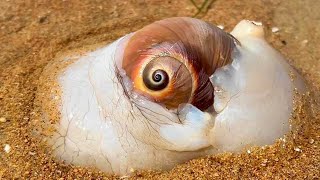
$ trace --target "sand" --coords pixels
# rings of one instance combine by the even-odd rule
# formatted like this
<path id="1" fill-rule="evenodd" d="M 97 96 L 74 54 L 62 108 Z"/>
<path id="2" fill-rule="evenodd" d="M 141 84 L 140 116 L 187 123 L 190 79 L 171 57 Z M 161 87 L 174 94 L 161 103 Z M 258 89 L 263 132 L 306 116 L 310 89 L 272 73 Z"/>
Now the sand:
<path id="1" fill-rule="evenodd" d="M 57 54 L 74 49 L 95 44 L 111 42 L 127 33 L 138 29 L 156 20 L 174 16 L 191 16 L 196 13 L 196 9 L 189 0 L 178 1 L 166 0 L 114 0 L 110 1 L 98 0 L 94 1 L 84 0 L 59 0 L 54 1 L 36 0 L 8 0 L 0 2 L 0 147 L 0 179 L 20 178 L 25 179 L 100 179 L 117 178 L 94 169 L 77 167 L 56 161 L 50 156 L 50 152 L 39 136 L 35 135 L 34 130 L 37 126 L 39 116 L 35 99 L 38 87 L 39 79 L 45 66 L 52 61 Z M 166 172 L 156 172 L 150 171 L 134 172 L 132 179 L 238 179 L 246 178 L 259 179 L 318 179 L 320 175 L 320 150 L 319 146 L 320 136 L 320 23 L 320 0 L 292 0 L 288 1 L 274 0 L 216 0 L 211 5 L 206 14 L 202 13 L 197 17 L 214 24 L 224 26 L 226 31 L 230 31 L 239 20 L 246 19 L 261 21 L 265 26 L 267 40 L 287 57 L 289 62 L 301 72 L 309 85 L 309 92 L 297 99 L 295 112 L 292 117 L 293 129 L 286 137 L 278 140 L 274 145 L 247 149 L 238 154 L 229 153 L 196 159 L 177 166 L 173 170 Z M 278 28 L 278 32 L 272 32 L 272 28 Z"/>

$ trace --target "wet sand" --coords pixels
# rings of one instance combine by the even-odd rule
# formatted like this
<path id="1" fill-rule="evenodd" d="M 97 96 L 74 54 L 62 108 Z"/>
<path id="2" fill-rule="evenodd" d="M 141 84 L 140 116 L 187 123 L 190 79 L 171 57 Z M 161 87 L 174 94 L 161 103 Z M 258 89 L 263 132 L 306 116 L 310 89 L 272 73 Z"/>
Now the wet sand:
<path id="1" fill-rule="evenodd" d="M 35 99 L 38 88 L 39 79 L 46 65 L 51 62 L 57 54 L 90 45 L 110 42 L 128 33 L 136 30 L 156 20 L 174 16 L 191 16 L 196 13 L 196 8 L 187 0 L 181 1 L 161 0 L 136 0 L 124 1 L 120 0 L 106 1 L 78 1 L 74 0 L 56 1 L 32 0 L 28 1 L 14 0 L 0 1 L 0 151 L 0 179 L 10 179 L 14 178 L 33 179 L 95 179 L 118 178 L 93 169 L 77 167 L 57 162 L 51 157 L 47 147 L 34 132 L 37 127 L 39 116 Z M 206 15 L 198 17 L 204 20 L 217 25 L 223 25 L 228 32 L 242 19 L 262 21 L 265 26 L 267 40 L 287 57 L 289 62 L 302 73 L 310 87 L 309 92 L 297 100 L 295 112 L 292 119 L 293 125 L 293 131 L 284 138 L 277 141 L 274 145 L 247 149 L 238 155 L 229 153 L 196 159 L 176 167 L 172 170 L 167 172 L 135 172 L 132 178 L 151 179 L 187 179 L 191 178 L 208 179 L 238 179 L 242 178 L 265 179 L 316 179 L 320 177 L 320 150 L 319 146 L 320 136 L 320 42 L 320 0 L 292 0 L 288 1 L 274 0 L 269 1 L 263 0 L 217 0 L 211 6 Z M 4 151 L 5 145 L 11 146 L 9 154 Z M 272 33 L 272 27 L 279 27 L 279 32 Z"/>

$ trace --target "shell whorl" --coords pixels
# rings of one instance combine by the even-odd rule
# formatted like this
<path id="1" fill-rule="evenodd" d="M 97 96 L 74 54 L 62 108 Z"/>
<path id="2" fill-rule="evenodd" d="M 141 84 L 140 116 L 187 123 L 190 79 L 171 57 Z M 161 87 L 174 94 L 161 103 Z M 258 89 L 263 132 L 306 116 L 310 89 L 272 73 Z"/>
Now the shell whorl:
<path id="1" fill-rule="evenodd" d="M 173 109 L 184 103 L 190 103 L 202 110 L 206 109 L 213 104 L 214 94 L 214 89 L 209 79 L 216 69 L 225 65 L 232 61 L 231 57 L 236 41 L 231 35 L 214 26 L 200 20 L 184 17 L 178 17 L 158 21 L 143 28 L 137 31 L 127 40 L 122 57 L 122 68 L 133 83 L 134 90 L 146 96 L 155 102 L 162 103 L 169 109 Z M 145 85 L 146 81 L 150 83 L 145 76 L 151 78 L 153 85 Z M 162 78 L 166 78 L 170 80 L 168 84 L 158 84 L 168 82 Z M 162 87 L 156 90 L 149 87 Z M 155 71 L 163 73 L 155 75 Z M 151 71 L 145 74 L 144 70 Z M 153 66 L 147 65 L 151 62 Z"/>

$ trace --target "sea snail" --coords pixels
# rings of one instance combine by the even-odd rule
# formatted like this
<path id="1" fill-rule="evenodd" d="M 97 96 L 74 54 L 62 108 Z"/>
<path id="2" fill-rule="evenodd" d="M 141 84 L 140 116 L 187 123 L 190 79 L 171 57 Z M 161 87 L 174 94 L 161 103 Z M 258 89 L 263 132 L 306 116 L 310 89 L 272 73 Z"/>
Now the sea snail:
<path id="1" fill-rule="evenodd" d="M 74 60 L 61 70 L 54 74 L 54 78 L 58 85 L 58 91 L 50 91 L 59 101 L 58 105 L 50 108 L 59 111 L 58 120 L 53 124 L 55 129 L 47 141 L 55 157 L 68 163 L 88 167 L 95 167 L 106 172 L 124 175 L 131 171 L 144 169 L 165 170 L 195 157 L 227 151 L 231 152 L 240 151 L 245 147 L 256 145 L 269 145 L 289 131 L 289 120 L 293 107 L 294 95 L 296 91 L 302 92 L 305 87 L 304 81 L 294 68 L 290 66 L 284 58 L 265 41 L 263 27 L 253 22 L 244 20 L 239 23 L 230 34 L 201 20 L 184 17 L 176 17 L 155 22 L 133 33 L 127 35 L 106 46 L 84 54 L 64 57 L 64 61 Z"/>

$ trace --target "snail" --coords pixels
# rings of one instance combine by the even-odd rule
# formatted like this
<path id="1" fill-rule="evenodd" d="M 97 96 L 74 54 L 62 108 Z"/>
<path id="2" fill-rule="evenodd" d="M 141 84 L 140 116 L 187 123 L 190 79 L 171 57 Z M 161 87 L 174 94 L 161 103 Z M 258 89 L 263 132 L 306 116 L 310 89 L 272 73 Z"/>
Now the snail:
<path id="1" fill-rule="evenodd" d="M 183 17 L 177 17 L 157 21 L 135 32 L 126 35 L 106 46 L 84 53 L 68 55 L 59 59 L 68 65 L 49 75 L 55 83 L 48 83 L 46 97 L 42 101 L 44 122 L 50 122 L 54 128 L 46 141 L 52 149 L 53 156 L 68 163 L 88 167 L 94 167 L 109 173 L 124 175 L 134 170 L 152 169 L 157 170 L 167 170 L 178 164 L 197 157 L 224 152 L 237 152 L 248 146 L 270 145 L 289 131 L 289 121 L 294 104 L 295 91 L 303 92 L 306 86 L 303 79 L 295 69 L 289 65 L 283 56 L 275 50 L 265 41 L 263 26 L 251 21 L 243 20 L 229 33 L 198 19 Z M 50 121 L 50 115 L 54 112 L 57 120 Z"/>

